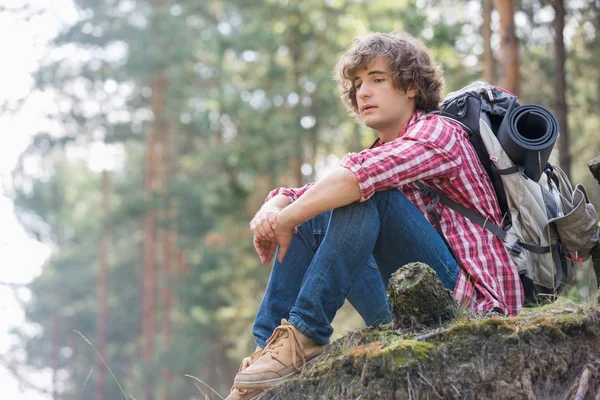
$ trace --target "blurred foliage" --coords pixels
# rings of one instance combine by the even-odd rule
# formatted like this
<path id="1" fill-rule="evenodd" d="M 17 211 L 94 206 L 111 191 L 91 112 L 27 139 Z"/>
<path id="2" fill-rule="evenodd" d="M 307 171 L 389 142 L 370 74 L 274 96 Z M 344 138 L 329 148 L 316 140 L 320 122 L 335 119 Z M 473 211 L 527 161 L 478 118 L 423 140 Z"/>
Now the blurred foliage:
<path id="1" fill-rule="evenodd" d="M 86 162 L 86 151 L 108 144 L 116 150 L 111 180 L 109 227 L 110 231 L 109 325 L 106 361 L 124 387 L 135 397 L 143 391 L 141 376 L 153 375 L 156 390 L 170 398 L 191 398 L 199 392 L 184 374 L 196 375 L 224 394 L 239 360 L 254 348 L 250 328 L 270 271 L 254 255 L 247 223 L 270 189 L 279 186 L 293 186 L 314 179 L 332 163 L 331 158 L 369 145 L 376 135 L 347 116 L 330 74 L 340 54 L 355 36 L 371 31 L 405 30 L 424 41 L 444 68 L 449 92 L 481 77 L 479 58 L 483 50 L 481 7 L 479 1 L 462 1 L 262 0 L 103 1 L 75 0 L 80 20 L 55 38 L 49 57 L 36 74 L 36 89 L 53 93 L 57 109 L 48 116 L 61 128 L 56 132 L 39 134 L 22 157 L 14 173 L 14 201 L 21 221 L 26 230 L 54 249 L 40 276 L 30 284 L 32 296 L 26 307 L 27 320 L 37 329 L 25 328 L 14 331 L 19 340 L 14 352 L 25 350 L 24 364 L 40 369 L 51 367 L 59 370 L 60 398 L 92 398 L 95 380 L 85 378 L 96 364 L 94 351 L 73 329 L 96 344 L 97 279 L 101 216 L 100 174 Z M 600 190 L 587 171 L 586 162 L 600 153 L 599 120 L 599 12 L 592 0 L 568 9 L 568 83 L 575 180 L 583 182 L 599 208 Z M 188 268 L 174 276 L 160 275 L 159 286 L 168 285 L 176 295 L 176 306 L 169 316 L 173 325 L 173 345 L 169 350 L 162 345 L 164 333 L 158 333 L 154 363 L 145 366 L 141 359 L 141 302 L 142 218 L 149 206 L 162 211 L 169 204 L 175 204 L 175 213 L 158 223 L 177 230 L 177 246 L 186 257 Z M 516 20 L 521 47 L 522 101 L 553 107 L 552 7 L 533 0 L 523 1 Z M 154 121 L 151 86 L 157 73 L 166 77 L 166 100 L 162 113 L 172 130 L 173 175 L 165 191 L 144 197 L 145 141 Z M 119 386 L 107 375 L 107 399 L 121 398 Z M 163 380 L 159 372 L 168 366 L 174 378 Z"/>

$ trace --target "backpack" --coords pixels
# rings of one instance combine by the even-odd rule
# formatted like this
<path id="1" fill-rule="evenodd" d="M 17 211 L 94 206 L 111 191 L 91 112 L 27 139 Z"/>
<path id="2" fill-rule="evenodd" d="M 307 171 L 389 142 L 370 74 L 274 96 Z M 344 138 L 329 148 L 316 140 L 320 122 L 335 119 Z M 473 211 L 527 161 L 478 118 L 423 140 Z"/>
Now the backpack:
<path id="1" fill-rule="evenodd" d="M 558 124 L 552 114 L 540 105 L 524 105 L 513 95 L 503 89 L 478 81 L 448 95 L 444 100 L 440 111 L 435 113 L 460 124 L 469 135 L 469 139 L 491 181 L 494 188 L 503 218 L 501 226 L 497 226 L 475 212 L 470 210 L 427 187 L 421 182 L 417 183 L 425 195 L 435 199 L 426 211 L 432 215 L 438 232 L 442 235 L 438 217 L 433 210 L 433 205 L 438 201 L 493 233 L 503 241 L 519 271 L 525 295 L 525 305 L 534 305 L 554 300 L 574 279 L 575 266 L 589 257 L 591 249 L 599 240 L 598 216 L 583 187 L 579 184 L 574 188 L 563 171 L 548 162 L 551 150 L 558 136 Z"/>

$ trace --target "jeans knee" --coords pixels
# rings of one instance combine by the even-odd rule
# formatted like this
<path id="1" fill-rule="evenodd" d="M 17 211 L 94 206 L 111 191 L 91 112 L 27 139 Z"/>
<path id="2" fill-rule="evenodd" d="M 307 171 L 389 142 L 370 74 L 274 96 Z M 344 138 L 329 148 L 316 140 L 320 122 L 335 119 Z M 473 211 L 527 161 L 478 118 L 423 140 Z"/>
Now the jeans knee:
<path id="1" fill-rule="evenodd" d="M 314 235 L 325 234 L 328 226 L 332 211 L 329 210 L 317 215 L 298 226 L 298 231 L 303 233 L 305 235 Z"/>
<path id="2" fill-rule="evenodd" d="M 407 202 L 411 204 L 410 201 L 403 192 L 395 188 L 389 190 L 375 193 L 370 200 L 372 200 L 380 206 L 385 205 L 386 206 L 393 202 L 403 204 Z"/>

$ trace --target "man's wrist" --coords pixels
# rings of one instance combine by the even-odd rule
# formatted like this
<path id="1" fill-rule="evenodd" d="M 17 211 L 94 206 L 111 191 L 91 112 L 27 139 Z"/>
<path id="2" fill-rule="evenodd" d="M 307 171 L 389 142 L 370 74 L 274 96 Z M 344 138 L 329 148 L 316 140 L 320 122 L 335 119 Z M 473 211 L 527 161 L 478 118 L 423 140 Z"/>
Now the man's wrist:
<path id="1" fill-rule="evenodd" d="M 295 216 L 294 207 L 287 207 L 277 214 L 277 218 L 278 226 L 280 227 L 292 229 L 301 224 L 303 221 Z"/>
<path id="2" fill-rule="evenodd" d="M 263 204 L 260 209 L 261 211 L 265 211 L 274 210 L 279 211 L 291 204 L 289 198 L 286 197 L 288 196 L 280 195 L 276 195 L 271 199 Z"/>

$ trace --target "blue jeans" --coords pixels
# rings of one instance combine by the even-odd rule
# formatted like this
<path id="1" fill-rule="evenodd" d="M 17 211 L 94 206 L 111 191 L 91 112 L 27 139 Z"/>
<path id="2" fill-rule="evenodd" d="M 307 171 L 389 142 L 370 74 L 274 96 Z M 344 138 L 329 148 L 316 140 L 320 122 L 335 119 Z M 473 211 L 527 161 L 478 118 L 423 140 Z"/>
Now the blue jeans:
<path id="1" fill-rule="evenodd" d="M 256 317 L 253 332 L 257 344 L 264 347 L 268 338 L 284 318 L 311 339 L 320 344 L 328 343 L 333 330 L 331 323 L 337 311 L 347 298 L 368 326 L 391 322 L 392 317 L 386 295 L 387 283 L 392 273 L 409 262 L 420 261 L 433 268 L 446 288 L 453 290 L 458 274 L 458 265 L 442 239 L 429 222 L 401 191 L 395 190 L 379 192 L 363 203 L 355 203 L 320 214 L 300 225 L 283 262 L 275 260 L 264 297 Z"/>

